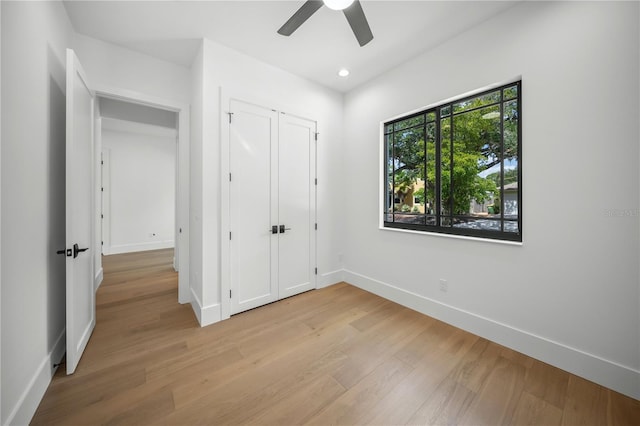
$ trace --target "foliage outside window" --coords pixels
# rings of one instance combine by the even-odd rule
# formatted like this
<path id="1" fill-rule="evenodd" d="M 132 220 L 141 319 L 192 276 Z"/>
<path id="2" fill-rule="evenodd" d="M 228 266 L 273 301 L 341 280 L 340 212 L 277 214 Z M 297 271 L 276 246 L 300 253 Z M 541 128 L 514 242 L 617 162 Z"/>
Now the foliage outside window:
<path id="1" fill-rule="evenodd" d="M 385 203 L 383 215 L 385 227 L 398 228 L 517 241 L 522 241 L 521 128 L 521 81 L 471 96 L 459 99 L 384 123 L 385 167 Z"/>

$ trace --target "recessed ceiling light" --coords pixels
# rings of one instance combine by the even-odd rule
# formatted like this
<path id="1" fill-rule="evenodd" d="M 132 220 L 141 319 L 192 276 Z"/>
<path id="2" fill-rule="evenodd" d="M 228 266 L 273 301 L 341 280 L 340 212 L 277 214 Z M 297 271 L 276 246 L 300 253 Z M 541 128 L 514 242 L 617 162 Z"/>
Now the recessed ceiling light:
<path id="1" fill-rule="evenodd" d="M 353 2 L 355 0 L 323 0 L 324 4 L 329 8 L 335 10 L 341 10 L 345 9 L 350 6 Z"/>
<path id="2" fill-rule="evenodd" d="M 338 70 L 338 75 L 341 77 L 347 77 L 350 73 L 351 72 L 347 69 L 343 69 L 345 68 Z"/>

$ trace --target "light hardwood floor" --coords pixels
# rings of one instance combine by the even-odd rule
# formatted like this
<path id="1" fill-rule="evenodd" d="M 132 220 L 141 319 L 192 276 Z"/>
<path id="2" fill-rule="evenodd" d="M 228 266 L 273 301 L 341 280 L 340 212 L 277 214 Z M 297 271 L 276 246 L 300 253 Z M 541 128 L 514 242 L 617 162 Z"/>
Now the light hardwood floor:
<path id="1" fill-rule="evenodd" d="M 266 424 L 275 425 L 314 424 L 435 424 L 640 425 L 640 402 L 366 292 L 344 283 L 313 291 L 232 317 L 228 320 L 200 329 L 189 306 L 177 304 L 177 276 L 171 266 L 172 250 L 104 257 L 104 281 L 97 294 L 97 326 L 75 375 L 66 377 L 60 367 L 34 417 L 33 424 L 132 424 L 145 425 L 168 424 Z"/>

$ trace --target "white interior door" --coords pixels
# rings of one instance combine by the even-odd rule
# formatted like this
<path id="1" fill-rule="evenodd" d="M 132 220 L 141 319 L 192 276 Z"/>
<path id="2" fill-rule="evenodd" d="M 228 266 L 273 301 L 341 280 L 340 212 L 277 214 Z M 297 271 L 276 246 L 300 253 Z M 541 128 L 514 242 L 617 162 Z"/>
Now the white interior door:
<path id="1" fill-rule="evenodd" d="M 238 101 L 232 100 L 230 106 L 232 117 L 229 152 L 230 160 L 230 220 L 230 289 L 236 293 L 231 295 L 232 304 L 231 312 L 236 313 L 272 302 L 278 299 L 276 256 L 277 250 L 277 234 L 272 234 L 272 226 L 277 224 L 277 207 L 272 204 L 272 196 L 277 193 L 277 111 Z"/>
<path id="2" fill-rule="evenodd" d="M 89 87 L 83 70 L 73 50 L 67 49 L 66 134 L 66 356 L 67 374 L 72 374 L 75 370 L 95 326 L 95 294 L 93 286 L 92 238 L 93 204 L 93 153 L 94 93 Z"/>
<path id="3" fill-rule="evenodd" d="M 279 223 L 284 225 L 285 232 L 279 234 L 278 243 L 279 297 L 281 299 L 315 288 L 315 234 L 315 206 L 316 146 L 315 142 L 316 122 L 281 113 L 279 123 L 279 184 L 278 199 Z"/>

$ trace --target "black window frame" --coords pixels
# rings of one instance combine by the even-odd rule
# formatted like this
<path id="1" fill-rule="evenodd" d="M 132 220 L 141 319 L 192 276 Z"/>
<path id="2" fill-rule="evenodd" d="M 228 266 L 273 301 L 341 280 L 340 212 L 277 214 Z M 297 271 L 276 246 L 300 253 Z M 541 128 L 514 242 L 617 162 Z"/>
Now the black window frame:
<path id="1" fill-rule="evenodd" d="M 383 166 L 382 187 L 383 192 L 382 223 L 384 228 L 399 229 L 473 237 L 495 240 L 522 242 L 522 213 L 523 209 L 522 194 L 522 81 L 518 80 L 469 95 L 465 95 L 382 123 Z M 454 214 L 454 208 L 449 209 L 448 215 L 444 215 L 441 207 L 442 193 L 441 183 L 442 157 L 441 110 L 449 108 L 448 116 L 452 123 L 454 116 L 462 114 L 471 110 L 454 111 L 454 105 L 494 93 L 499 92 L 499 99 L 476 109 L 498 106 L 500 113 L 500 183 L 499 188 L 500 204 L 500 216 L 487 219 L 499 222 L 499 230 L 477 229 L 454 226 L 454 219 L 464 218 L 464 216 Z M 395 133 L 424 127 L 424 162 L 427 163 L 427 123 L 435 122 L 435 200 L 436 204 L 434 212 L 429 214 L 422 213 L 425 219 L 423 224 L 414 224 L 387 220 L 390 215 L 393 220 L 396 214 L 405 214 L 394 210 L 394 204 L 391 205 L 391 212 L 388 211 L 389 195 L 395 201 L 395 179 L 396 171 L 394 166 L 392 188 L 389 192 L 389 140 L 395 148 Z M 504 161 L 505 132 L 504 125 L 505 119 L 504 104 L 517 101 L 517 206 L 517 218 L 505 218 L 504 180 L 505 174 Z M 424 115 L 423 123 L 398 129 L 395 124 L 408 119 L 414 119 Z M 454 162 L 453 135 L 455 130 L 450 123 L 450 170 L 453 169 Z M 506 222 L 517 222 L 517 232 L 504 231 Z M 505 90 L 516 86 L 517 96 L 505 98 Z M 453 205 L 453 182 L 449 182 L 452 207 Z M 427 217 L 435 216 L 435 224 L 428 224 Z M 450 220 L 451 225 L 442 225 L 442 218 Z M 435 114 L 435 121 L 428 121 L 429 114 Z M 470 215 L 465 218 L 477 220 L 479 218 Z M 425 168 L 425 181 L 427 172 Z"/>

